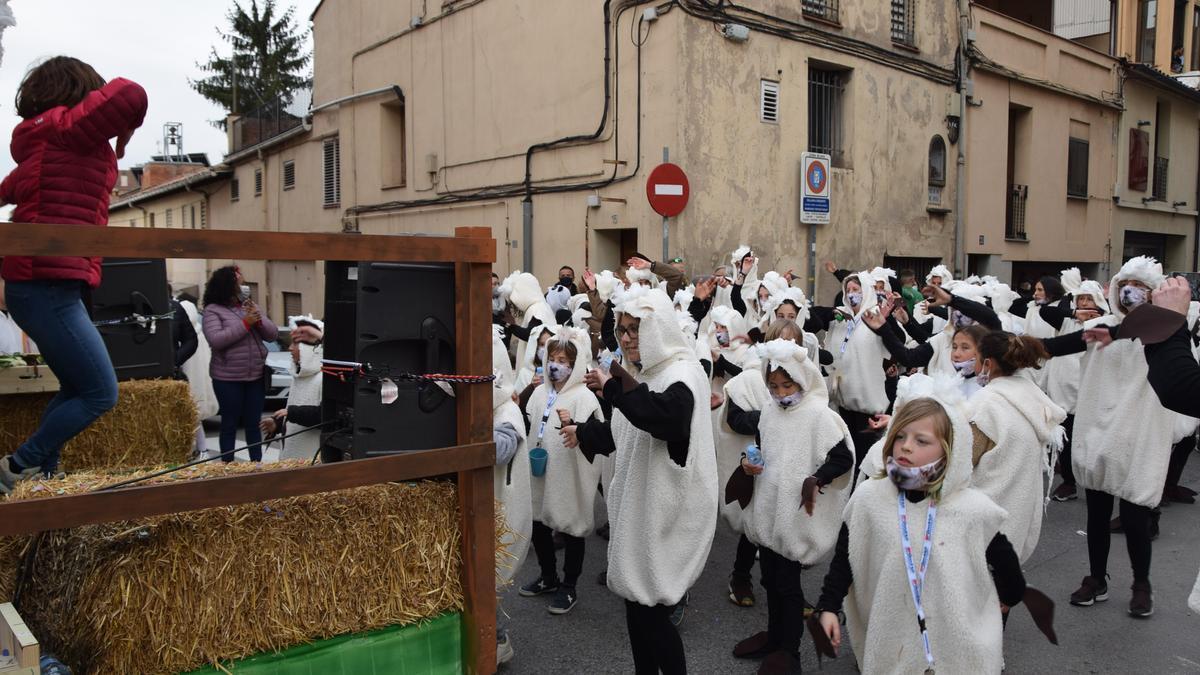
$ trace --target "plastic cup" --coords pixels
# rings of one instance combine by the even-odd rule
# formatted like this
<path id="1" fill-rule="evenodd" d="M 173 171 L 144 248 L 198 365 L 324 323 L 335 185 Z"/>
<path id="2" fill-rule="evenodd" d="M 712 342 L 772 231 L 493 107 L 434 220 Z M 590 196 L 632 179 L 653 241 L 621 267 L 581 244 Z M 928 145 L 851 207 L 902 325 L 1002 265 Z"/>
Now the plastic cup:
<path id="1" fill-rule="evenodd" d="M 548 453 L 546 449 L 539 447 L 535 447 L 529 451 L 529 455 L 531 464 L 531 474 L 535 477 L 541 477 L 545 475 L 546 468 L 548 460 Z"/>

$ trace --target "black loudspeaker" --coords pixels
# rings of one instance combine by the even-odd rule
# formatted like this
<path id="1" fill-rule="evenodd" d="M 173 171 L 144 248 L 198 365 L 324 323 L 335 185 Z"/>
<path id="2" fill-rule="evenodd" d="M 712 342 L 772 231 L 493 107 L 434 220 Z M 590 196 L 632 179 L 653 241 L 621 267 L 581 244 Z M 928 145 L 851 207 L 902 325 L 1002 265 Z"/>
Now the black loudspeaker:
<path id="1" fill-rule="evenodd" d="M 349 432 L 324 434 L 323 460 L 366 457 L 455 445 L 457 439 L 456 402 L 438 385 L 390 377 L 399 390 L 395 402 L 383 404 L 380 378 L 401 374 L 454 373 L 455 365 L 454 269 L 452 265 L 364 262 L 360 263 L 326 262 L 325 359 L 367 363 L 373 370 L 372 376 L 345 383 L 327 374 L 324 380 L 323 419 L 353 420 Z"/>
<path id="2" fill-rule="evenodd" d="M 171 308 L 165 263 L 164 259 L 130 259 L 112 258 L 103 260 L 101 283 L 91 294 L 92 319 L 99 324 L 124 319 L 133 315 L 151 316 L 167 313 Z M 174 372 L 174 346 L 172 341 L 170 320 L 165 319 L 149 324 L 128 323 L 97 326 L 112 361 L 118 380 L 161 378 L 172 377 Z"/>

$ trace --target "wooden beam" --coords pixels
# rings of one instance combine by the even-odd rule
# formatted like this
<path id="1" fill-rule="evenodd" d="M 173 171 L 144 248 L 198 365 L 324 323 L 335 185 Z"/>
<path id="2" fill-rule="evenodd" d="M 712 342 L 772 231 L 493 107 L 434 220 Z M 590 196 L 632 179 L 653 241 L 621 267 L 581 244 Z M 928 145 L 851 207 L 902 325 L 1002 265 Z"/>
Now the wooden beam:
<path id="1" fill-rule="evenodd" d="M 42 499 L 0 502 L 0 536 L 27 535 L 42 531 L 125 520 L 353 488 L 385 482 L 410 480 L 481 468 L 490 474 L 495 461 L 494 444 L 488 441 L 440 449 L 397 454 L 382 457 L 199 480 L 152 484 Z M 493 523 L 486 521 L 489 532 Z"/>
<path id="2" fill-rule="evenodd" d="M 496 637 L 495 548 L 493 467 L 458 471 L 458 487 L 463 551 L 462 584 L 464 591 L 463 636 L 463 667 L 467 675 L 490 675 L 496 671 Z M 492 348 L 490 316 L 490 266 L 481 263 L 461 262 L 455 266 L 456 306 L 456 367 L 459 374 L 486 375 L 492 372 Z M 456 401 L 457 437 L 459 444 L 491 442 L 493 410 L 490 387 L 459 387 Z M 489 228 L 457 228 L 456 236 L 471 239 L 490 237 Z"/>
<path id="3" fill-rule="evenodd" d="M 193 259 L 290 260 L 350 260 L 402 262 L 442 262 L 493 263 L 497 257 L 495 243 L 488 228 L 471 228 L 472 235 L 467 237 L 277 232 L 256 231 L 160 229 L 48 224 L 25 224 L 0 222 L 0 255 L 134 257 Z"/>

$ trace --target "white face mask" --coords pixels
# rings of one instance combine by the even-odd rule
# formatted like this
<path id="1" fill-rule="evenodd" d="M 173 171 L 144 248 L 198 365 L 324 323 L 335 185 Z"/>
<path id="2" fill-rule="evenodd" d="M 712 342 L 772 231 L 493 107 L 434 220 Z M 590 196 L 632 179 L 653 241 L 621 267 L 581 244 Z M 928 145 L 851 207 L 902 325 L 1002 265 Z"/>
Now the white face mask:
<path id="1" fill-rule="evenodd" d="M 803 391 L 798 391 L 782 397 L 771 395 L 778 406 L 785 410 L 794 407 L 800 403 L 804 395 Z"/>
<path id="2" fill-rule="evenodd" d="M 1143 304 L 1147 301 L 1147 292 L 1142 288 L 1132 285 L 1128 285 L 1121 288 L 1119 294 L 1119 301 L 1122 307 L 1128 310 L 1135 308 Z"/>
<path id="3" fill-rule="evenodd" d="M 549 379 L 553 382 L 558 382 L 567 380 L 570 376 L 573 370 L 570 366 L 552 362 L 548 366 L 548 371 Z"/>
<path id="4" fill-rule="evenodd" d="M 975 359 L 974 358 L 959 362 L 953 363 L 953 366 L 957 372 L 965 377 L 969 377 L 974 376 L 974 371 Z"/>
<path id="5" fill-rule="evenodd" d="M 923 466 L 907 467 L 897 464 L 893 457 L 888 457 L 886 464 L 886 472 L 888 476 L 899 489 L 906 490 L 924 490 L 939 474 L 944 463 L 945 457 L 940 458 Z"/>

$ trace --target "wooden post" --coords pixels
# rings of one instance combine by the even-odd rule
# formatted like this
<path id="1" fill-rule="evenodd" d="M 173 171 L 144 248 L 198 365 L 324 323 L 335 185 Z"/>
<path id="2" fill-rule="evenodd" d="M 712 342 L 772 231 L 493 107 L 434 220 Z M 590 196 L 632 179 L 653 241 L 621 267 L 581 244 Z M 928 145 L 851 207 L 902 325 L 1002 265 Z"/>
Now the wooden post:
<path id="1" fill-rule="evenodd" d="M 463 630 L 463 667 L 467 675 L 492 675 L 496 670 L 495 515 L 492 466 L 458 471 L 458 490 L 462 538 L 462 584 L 464 595 Z M 456 300 L 457 370 L 459 374 L 491 375 L 490 267 L 487 263 L 459 262 L 455 270 Z M 492 410 L 490 386 L 458 387 L 457 410 L 458 442 L 491 442 Z M 455 232 L 456 237 L 488 238 L 492 235 L 488 228 L 459 227 Z"/>

